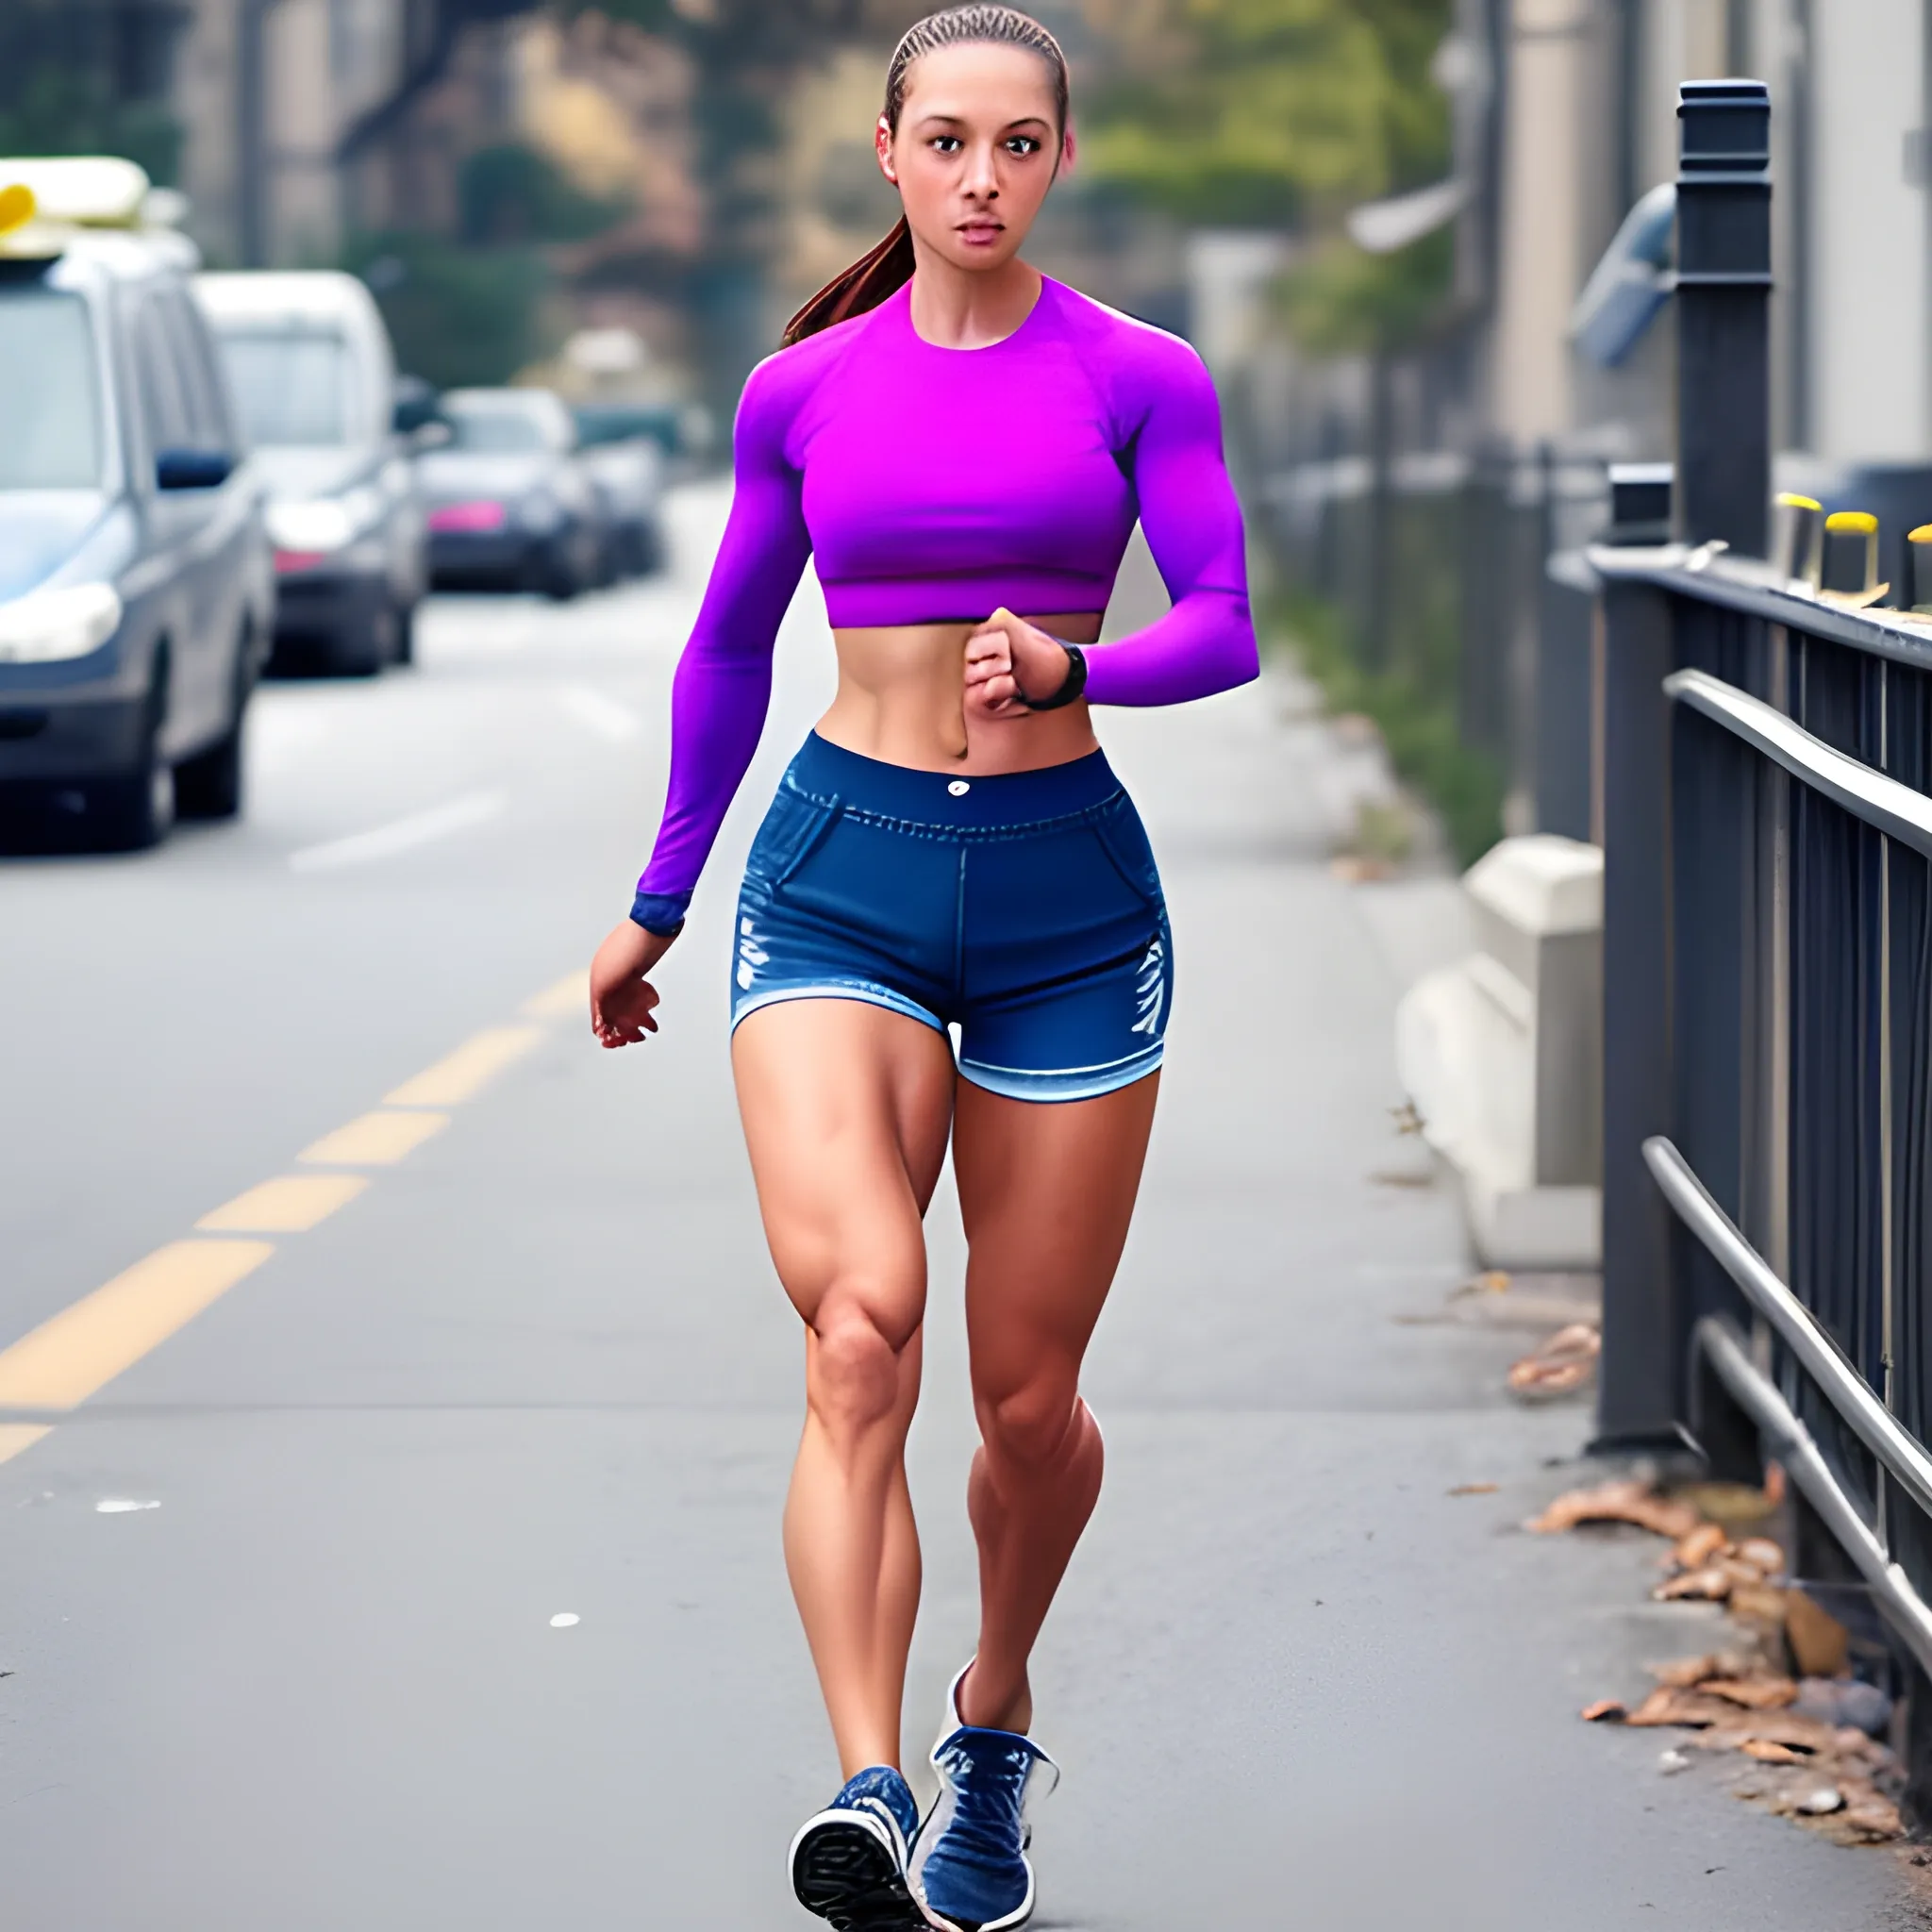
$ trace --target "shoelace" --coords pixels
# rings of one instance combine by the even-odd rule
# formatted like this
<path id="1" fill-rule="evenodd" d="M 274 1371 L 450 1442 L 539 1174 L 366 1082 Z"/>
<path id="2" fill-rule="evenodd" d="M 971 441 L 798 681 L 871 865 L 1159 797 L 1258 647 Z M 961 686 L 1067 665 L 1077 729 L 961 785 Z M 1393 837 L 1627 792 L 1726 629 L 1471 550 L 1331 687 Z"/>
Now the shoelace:
<path id="1" fill-rule="evenodd" d="M 954 1809 L 943 1840 L 948 1855 L 958 1851 L 975 1863 L 1010 1866 L 1023 1849 L 1022 1804 L 1034 1759 L 1029 1752 L 1017 1748 L 974 1751 L 958 1744 L 943 1752 L 941 1761 L 953 1780 Z"/>

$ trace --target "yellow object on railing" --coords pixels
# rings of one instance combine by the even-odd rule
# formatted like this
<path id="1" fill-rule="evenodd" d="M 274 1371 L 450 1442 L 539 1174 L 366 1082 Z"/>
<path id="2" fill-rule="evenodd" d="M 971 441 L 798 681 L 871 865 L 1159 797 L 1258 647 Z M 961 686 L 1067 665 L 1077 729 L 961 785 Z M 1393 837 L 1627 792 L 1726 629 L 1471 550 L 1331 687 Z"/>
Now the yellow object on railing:
<path id="1" fill-rule="evenodd" d="M 1839 511 L 1825 519 L 1821 593 L 1826 599 L 1853 608 L 1863 608 L 1876 603 L 1890 591 L 1890 584 L 1879 580 L 1879 521 L 1874 514 L 1858 511 Z"/>

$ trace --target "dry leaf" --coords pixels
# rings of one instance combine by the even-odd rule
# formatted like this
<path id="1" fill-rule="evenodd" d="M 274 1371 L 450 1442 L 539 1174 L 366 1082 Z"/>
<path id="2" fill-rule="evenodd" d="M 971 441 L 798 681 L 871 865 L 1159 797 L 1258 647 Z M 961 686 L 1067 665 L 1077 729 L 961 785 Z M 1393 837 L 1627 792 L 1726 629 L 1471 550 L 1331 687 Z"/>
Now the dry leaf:
<path id="1" fill-rule="evenodd" d="M 1673 1553 L 1675 1560 L 1684 1570 L 1690 1571 L 1701 1569 L 1728 1551 L 1728 1540 L 1722 1526 L 1713 1523 L 1704 1523 L 1677 1543 Z"/>
<path id="2" fill-rule="evenodd" d="M 1690 1690 L 1662 1687 L 1650 1693 L 1627 1718 L 1627 1724 L 1637 1727 L 1674 1725 L 1695 1727 L 1730 1723 L 1736 1719 L 1736 1708 L 1723 1701 Z"/>
<path id="3" fill-rule="evenodd" d="M 1750 1537 L 1740 1541 L 1733 1553 L 1739 1559 L 1751 1565 L 1767 1576 L 1779 1574 L 1785 1569 L 1785 1557 L 1782 1547 L 1770 1538 Z"/>
<path id="4" fill-rule="evenodd" d="M 1498 1491 L 1498 1484 L 1491 1482 L 1461 1484 L 1451 1489 L 1445 1493 L 1451 1497 L 1494 1494 Z"/>
<path id="5" fill-rule="evenodd" d="M 1694 1600 L 1722 1601 L 1731 1593 L 1733 1580 L 1724 1568 L 1714 1566 L 1684 1574 L 1658 1586 L 1650 1593 L 1655 1601 Z"/>
<path id="6" fill-rule="evenodd" d="M 1838 1677 L 1847 1670 L 1849 1639 L 1845 1627 L 1801 1591 L 1784 1591 L 1784 1616 L 1785 1635 L 1799 1673 L 1805 1676 Z"/>
<path id="7" fill-rule="evenodd" d="M 1677 1541 L 1690 1533 L 1698 1524 L 1697 1512 L 1689 1506 L 1658 1497 L 1647 1484 L 1632 1479 L 1621 1479 L 1561 1495 L 1526 1526 L 1538 1533 L 1555 1533 L 1590 1522 L 1624 1522 Z"/>
<path id="8" fill-rule="evenodd" d="M 1729 1600 L 1729 1607 L 1733 1616 L 1751 1624 L 1765 1626 L 1774 1632 L 1785 1623 L 1787 1592 L 1760 1582 L 1733 1586 Z"/>
<path id="9" fill-rule="evenodd" d="M 1724 1669 L 1724 1660 L 1713 1653 L 1651 1666 L 1651 1672 L 1659 1683 L 1669 1688 L 1690 1689 L 1711 1678 L 1732 1674 Z"/>
<path id="10" fill-rule="evenodd" d="M 1818 1757 L 1831 1755 L 1833 1736 L 1830 1726 L 1780 1710 L 1740 1718 L 1735 1707 L 1712 1698 L 1708 1703 L 1724 1714 L 1702 1729 L 1695 1742 L 1701 1748 L 1718 1751 L 1740 1749 L 1749 1740 L 1774 1742 Z"/>
<path id="11" fill-rule="evenodd" d="M 1743 1754 L 1758 1761 L 1776 1764 L 1796 1764 L 1808 1761 L 1786 1745 L 1768 1740 L 1749 1739 L 1742 1741 L 1739 1747 Z"/>
<path id="12" fill-rule="evenodd" d="M 1592 1723 L 1609 1721 L 1623 1721 L 1627 1715 L 1626 1706 L 1621 1701 L 1614 1699 L 1603 1699 L 1585 1707 L 1579 1714 L 1583 1721 Z"/>
<path id="13" fill-rule="evenodd" d="M 1698 1684 L 1694 1689 L 1747 1708 L 1764 1710 L 1787 1707 L 1796 1700 L 1799 1689 L 1791 1678 L 1768 1674 L 1757 1674 L 1734 1678 L 1713 1677 Z"/>

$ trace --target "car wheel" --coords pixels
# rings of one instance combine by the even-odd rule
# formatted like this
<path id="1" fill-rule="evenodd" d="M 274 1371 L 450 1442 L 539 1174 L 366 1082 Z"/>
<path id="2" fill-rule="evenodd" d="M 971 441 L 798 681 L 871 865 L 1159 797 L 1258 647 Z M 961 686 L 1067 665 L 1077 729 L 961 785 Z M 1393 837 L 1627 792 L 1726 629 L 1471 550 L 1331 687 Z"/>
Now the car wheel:
<path id="1" fill-rule="evenodd" d="M 242 811 L 243 793 L 243 734 L 247 708 L 252 691 L 247 641 L 244 637 L 238 658 L 234 708 L 230 729 L 214 744 L 177 766 L 175 771 L 175 809 L 183 818 L 216 820 L 234 818 Z"/>
<path id="2" fill-rule="evenodd" d="M 160 731 L 165 710 L 164 676 L 158 674 L 146 708 L 135 767 L 129 773 L 95 787 L 93 802 L 103 845 L 111 850 L 142 850 L 160 842 L 173 824 L 175 807 L 175 772 L 160 751 Z"/>
<path id="3" fill-rule="evenodd" d="M 560 543 L 551 548 L 544 560 L 541 578 L 541 588 L 546 596 L 556 602 L 565 602 L 575 599 L 585 587 L 582 575 L 575 566 L 569 548 Z"/>
<path id="4" fill-rule="evenodd" d="M 397 665 L 412 665 L 415 661 L 414 625 L 417 606 L 412 603 L 397 609 L 394 613 L 394 626 L 391 662 Z"/>
<path id="5" fill-rule="evenodd" d="M 387 604 L 380 604 L 366 616 L 342 628 L 331 641 L 327 667 L 338 675 L 358 677 L 376 676 L 391 657 L 394 612 Z"/>

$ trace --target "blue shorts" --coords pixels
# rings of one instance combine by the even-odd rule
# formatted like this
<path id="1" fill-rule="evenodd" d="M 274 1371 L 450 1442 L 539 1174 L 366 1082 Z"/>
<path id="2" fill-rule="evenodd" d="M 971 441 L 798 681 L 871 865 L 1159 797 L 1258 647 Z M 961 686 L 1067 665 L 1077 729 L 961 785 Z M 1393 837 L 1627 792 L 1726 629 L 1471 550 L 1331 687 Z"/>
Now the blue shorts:
<path id="1" fill-rule="evenodd" d="M 1024 1101 L 1067 1101 L 1102 1095 L 1159 1068 L 1172 988 L 1172 941 L 1158 872 L 1140 816 L 1100 751 L 1044 770 L 966 778 L 891 765 L 842 749 L 812 734 L 791 764 L 751 850 L 738 909 L 732 1026 L 768 1004 L 805 998 L 842 998 L 878 1005 L 941 1031 L 959 1026 L 958 1072 L 978 1087 Z"/>

